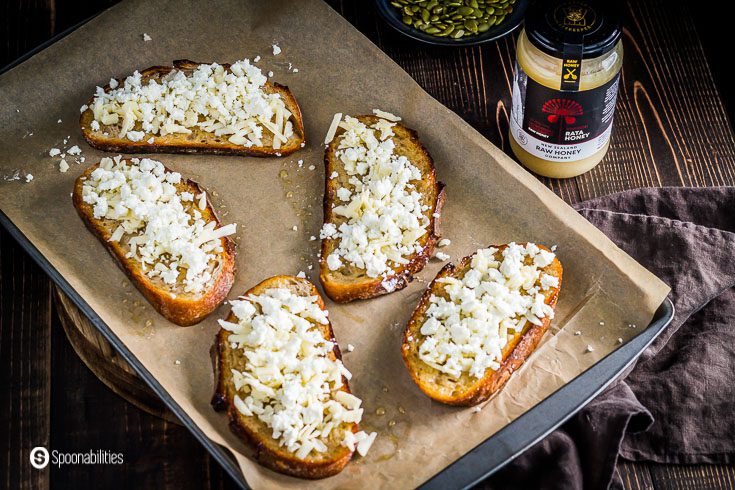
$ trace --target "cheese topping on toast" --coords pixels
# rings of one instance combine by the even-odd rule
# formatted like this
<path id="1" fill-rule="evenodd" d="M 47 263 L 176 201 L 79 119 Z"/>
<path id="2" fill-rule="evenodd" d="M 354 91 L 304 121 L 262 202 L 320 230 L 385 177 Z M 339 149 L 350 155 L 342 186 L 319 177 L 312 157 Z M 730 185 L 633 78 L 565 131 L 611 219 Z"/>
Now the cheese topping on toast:
<path id="1" fill-rule="evenodd" d="M 126 137 L 132 141 L 140 141 L 146 133 L 163 136 L 176 133 L 191 134 L 194 128 L 221 136 L 227 137 L 229 142 L 246 147 L 264 146 L 262 140 L 265 130 L 273 135 L 273 149 L 279 149 L 293 134 L 292 116 L 279 94 L 264 92 L 267 77 L 247 59 L 233 63 L 228 70 L 217 64 L 201 64 L 190 74 L 175 69 L 158 81 L 150 78 L 145 84 L 138 70 L 124 80 L 121 85 L 114 79 L 110 81 L 110 92 L 98 86 L 91 107 L 94 117 L 93 129 L 103 125 L 120 125 L 120 137 Z"/>
<path id="2" fill-rule="evenodd" d="M 428 365 L 454 378 L 459 378 L 463 372 L 475 378 L 482 378 L 487 369 L 497 370 L 502 360 L 502 350 L 513 336 L 521 334 L 527 321 L 535 325 L 541 325 L 544 318 L 553 318 L 554 311 L 546 302 L 543 292 L 559 286 L 559 279 L 542 271 L 555 260 L 555 254 L 530 243 L 523 245 L 511 243 L 502 252 L 502 261 L 495 258 L 499 249 L 492 247 L 478 250 L 472 258 L 471 266 L 462 278 L 450 277 L 439 278 L 435 281 L 442 284 L 446 297 L 432 294 L 420 332 L 425 337 L 419 347 L 419 358 Z"/>
<path id="3" fill-rule="evenodd" d="M 127 249 L 126 257 L 138 261 L 147 277 L 152 279 L 157 278 L 173 290 L 189 293 L 199 293 L 206 289 L 212 281 L 218 254 L 223 252 L 222 238 L 236 233 L 236 225 L 232 224 L 217 228 L 215 219 L 205 220 L 200 212 L 206 208 L 206 201 L 194 204 L 194 193 L 178 191 L 176 186 L 182 182 L 181 174 L 166 170 L 162 163 L 147 158 L 124 160 L 120 155 L 113 158 L 103 158 L 98 166 L 84 182 L 82 188 L 82 200 L 93 207 L 94 219 L 112 221 L 114 229 L 109 241 L 118 242 Z"/>
<path id="4" fill-rule="evenodd" d="M 410 262 L 406 257 L 421 252 L 422 248 L 418 241 L 427 231 L 431 221 L 423 214 L 429 207 L 422 203 L 422 197 L 413 182 L 423 179 L 421 172 L 406 156 L 396 154 L 393 127 L 396 123 L 382 118 L 369 126 L 350 116 L 346 116 L 339 126 L 344 129 L 335 155 L 341 162 L 348 178 L 349 187 L 342 187 L 336 190 L 337 199 L 342 203 L 333 208 L 334 214 L 346 218 L 341 224 L 325 223 L 320 233 L 321 239 L 336 239 L 339 245 L 326 259 L 330 271 L 339 270 L 346 263 L 365 270 L 369 277 L 386 277 L 398 266 Z"/>
<path id="5" fill-rule="evenodd" d="M 244 371 L 232 370 L 236 393 L 233 405 L 245 416 L 255 416 L 272 430 L 272 437 L 302 460 L 314 451 L 321 453 L 328 451 L 327 440 L 337 438 L 342 445 L 365 456 L 377 433 L 353 432 L 343 424 L 358 423 L 362 417 L 361 399 L 339 389 L 343 384 L 342 377 L 350 379 L 351 375 L 340 360 L 327 357 L 336 344 L 325 338 L 316 324 L 328 325 L 328 312 L 319 307 L 316 296 L 300 296 L 285 288 L 271 288 L 258 295 L 249 295 L 231 302 L 237 323 L 219 320 L 221 327 L 231 332 L 228 339 L 233 349 L 241 349 L 246 359 Z"/>

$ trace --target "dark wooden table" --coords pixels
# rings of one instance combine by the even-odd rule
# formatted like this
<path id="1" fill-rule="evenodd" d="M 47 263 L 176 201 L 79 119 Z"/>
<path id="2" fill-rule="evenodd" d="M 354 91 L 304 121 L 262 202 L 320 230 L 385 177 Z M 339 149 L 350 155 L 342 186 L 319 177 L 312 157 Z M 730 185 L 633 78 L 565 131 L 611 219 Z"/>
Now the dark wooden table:
<path id="1" fill-rule="evenodd" d="M 109 391 L 79 360 L 67 342 L 53 307 L 51 281 L 5 232 L 0 229 L 0 387 L 0 486 L 7 488 L 173 488 L 233 488 L 232 482 L 185 429 L 144 413 Z M 626 6 L 629 16 L 624 36 L 625 61 L 611 150 L 601 165 L 584 176 L 564 181 L 542 179 L 554 191 L 569 203 L 634 187 L 735 185 L 735 138 L 705 55 L 719 54 L 710 29 L 699 36 L 689 1 L 631 0 Z M 330 0 L 330 4 L 411 74 L 428 92 L 464 118 L 497 145 L 508 152 L 507 133 L 514 46 L 512 39 L 459 50 L 418 45 L 395 33 L 377 18 L 370 1 Z M 115 2 L 108 0 L 9 0 L 0 5 L 0 66 L 5 65 L 49 38 Z M 623 462 L 618 467 L 626 488 L 735 488 L 735 466 L 634 464 Z M 124 453 L 125 465 L 119 468 L 107 466 L 73 466 L 37 472 L 28 464 L 29 449 L 40 444 L 69 452 L 100 448 Z M 727 73 L 716 64 L 714 73 Z"/>

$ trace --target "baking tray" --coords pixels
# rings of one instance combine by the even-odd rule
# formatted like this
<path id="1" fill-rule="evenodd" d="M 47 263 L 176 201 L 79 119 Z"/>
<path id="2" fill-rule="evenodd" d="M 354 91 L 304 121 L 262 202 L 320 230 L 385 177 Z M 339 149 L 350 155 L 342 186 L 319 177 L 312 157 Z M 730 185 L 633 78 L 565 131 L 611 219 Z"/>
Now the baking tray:
<path id="1" fill-rule="evenodd" d="M 424 483 L 420 488 L 428 489 L 469 488 L 497 471 L 535 443 L 539 441 L 571 417 L 608 386 L 634 362 L 637 358 L 670 323 L 674 314 L 674 305 L 668 297 L 657 310 L 650 324 L 632 339 L 594 365 Z M 232 455 L 220 446 L 209 439 L 151 374 L 119 339 L 109 327 L 1 210 L 0 223 L 51 279 L 73 302 L 103 336 L 132 367 L 137 374 L 159 397 L 241 488 L 250 488 Z M 50 39 L 1 69 L 0 74 L 4 73 L 57 41 L 91 20 L 96 14 Z"/>

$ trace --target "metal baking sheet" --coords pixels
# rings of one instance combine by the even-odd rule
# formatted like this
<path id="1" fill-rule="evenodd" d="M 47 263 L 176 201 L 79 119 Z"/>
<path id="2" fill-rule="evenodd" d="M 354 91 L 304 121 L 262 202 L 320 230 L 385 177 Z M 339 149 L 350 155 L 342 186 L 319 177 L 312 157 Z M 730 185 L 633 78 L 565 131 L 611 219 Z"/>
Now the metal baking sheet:
<path id="1" fill-rule="evenodd" d="M 613 381 L 621 372 L 625 370 L 670 322 L 674 311 L 672 302 L 668 300 L 660 307 L 650 325 L 637 336 L 590 368 L 426 482 L 424 488 L 465 488 L 477 483 L 497 470 L 564 422 Z M 212 455 L 240 487 L 249 488 L 236 462 L 229 452 L 211 441 L 172 398 L 160 384 L 83 299 L 8 218 L 5 214 L 0 212 L 0 222 L 51 278 L 72 300 L 120 354 Z M 85 23 L 85 21 L 59 35 L 2 69 L 1 74 L 60 39 Z"/>

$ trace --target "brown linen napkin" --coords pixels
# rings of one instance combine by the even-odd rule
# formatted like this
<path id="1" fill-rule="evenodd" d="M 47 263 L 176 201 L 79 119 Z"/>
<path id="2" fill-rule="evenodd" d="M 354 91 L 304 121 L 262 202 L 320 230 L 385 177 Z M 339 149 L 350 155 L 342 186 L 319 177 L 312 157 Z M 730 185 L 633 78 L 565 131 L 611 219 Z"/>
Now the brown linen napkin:
<path id="1" fill-rule="evenodd" d="M 676 313 L 672 323 L 643 354 L 627 377 L 596 398 L 568 422 L 481 485 L 486 488 L 615 488 L 623 486 L 615 468 L 619 454 L 630 460 L 676 463 L 732 463 L 735 459 L 735 337 L 735 187 L 636 189 L 580 203 L 577 210 L 629 254 L 671 286 Z"/>

